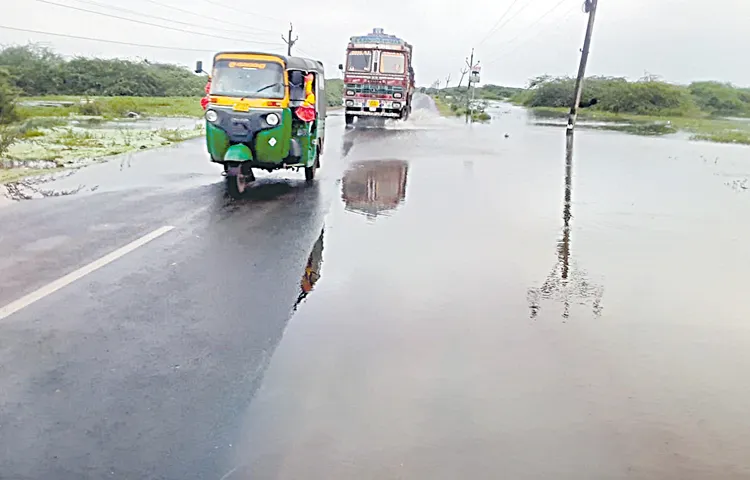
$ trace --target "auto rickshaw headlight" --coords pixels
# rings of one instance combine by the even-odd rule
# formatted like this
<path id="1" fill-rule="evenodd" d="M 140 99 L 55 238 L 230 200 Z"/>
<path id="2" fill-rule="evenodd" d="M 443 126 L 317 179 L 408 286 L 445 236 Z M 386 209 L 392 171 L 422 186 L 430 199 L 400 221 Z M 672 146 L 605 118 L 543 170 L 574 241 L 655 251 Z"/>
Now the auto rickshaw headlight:
<path id="1" fill-rule="evenodd" d="M 207 120 L 212 123 L 217 121 L 218 119 L 218 115 L 216 111 L 212 110 L 207 110 L 205 116 L 206 120 Z"/>
<path id="2" fill-rule="evenodd" d="M 278 125 L 279 121 L 280 120 L 278 115 L 274 113 L 271 113 L 266 116 L 266 121 L 269 125 L 274 126 Z"/>

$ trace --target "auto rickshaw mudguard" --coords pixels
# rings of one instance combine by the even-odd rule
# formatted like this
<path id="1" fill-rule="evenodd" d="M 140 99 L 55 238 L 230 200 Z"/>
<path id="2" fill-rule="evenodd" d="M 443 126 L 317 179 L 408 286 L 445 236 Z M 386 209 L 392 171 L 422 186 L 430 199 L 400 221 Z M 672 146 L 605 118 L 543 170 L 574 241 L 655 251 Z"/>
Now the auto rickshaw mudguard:
<path id="1" fill-rule="evenodd" d="M 249 147 L 243 144 L 234 144 L 229 147 L 224 155 L 224 161 L 241 162 L 249 161 L 253 160 L 253 156 L 252 152 Z"/>

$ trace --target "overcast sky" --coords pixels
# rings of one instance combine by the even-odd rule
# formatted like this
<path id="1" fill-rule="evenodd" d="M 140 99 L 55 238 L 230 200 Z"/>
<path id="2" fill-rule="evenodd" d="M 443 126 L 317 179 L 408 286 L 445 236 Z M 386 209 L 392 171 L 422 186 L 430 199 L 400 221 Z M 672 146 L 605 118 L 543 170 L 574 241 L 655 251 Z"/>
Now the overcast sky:
<path id="1" fill-rule="evenodd" d="M 286 52 L 280 37 L 292 20 L 299 40 L 293 52 L 323 60 L 329 77 L 338 75 L 337 65 L 342 62 L 348 38 L 381 27 L 415 45 L 414 61 L 418 85 L 427 85 L 450 74 L 454 85 L 472 45 L 482 65 L 482 83 L 524 86 L 529 78 L 542 74 L 575 75 L 586 24 L 581 0 L 465 0 L 454 2 L 435 0 L 320 0 L 311 3 L 300 0 L 269 1 L 203 0 L 45 0 L 193 32 L 185 33 L 69 9 L 36 0 L 0 0 L 0 26 L 175 48 L 205 50 L 201 52 L 119 45 L 0 29 L 0 44 L 44 43 L 62 54 L 136 58 L 191 65 L 199 58 L 210 64 L 211 52 L 236 49 Z M 750 87 L 750 0 L 600 0 L 587 74 L 639 78 L 647 72 L 683 84 L 694 80 L 715 79 Z M 512 4 L 512 9 L 498 26 L 498 21 Z M 156 3 L 175 6 L 185 11 L 176 11 Z M 198 31 L 227 39 L 199 35 Z M 152 17 L 167 17 L 171 22 Z M 128 13 L 117 8 L 140 12 Z"/>

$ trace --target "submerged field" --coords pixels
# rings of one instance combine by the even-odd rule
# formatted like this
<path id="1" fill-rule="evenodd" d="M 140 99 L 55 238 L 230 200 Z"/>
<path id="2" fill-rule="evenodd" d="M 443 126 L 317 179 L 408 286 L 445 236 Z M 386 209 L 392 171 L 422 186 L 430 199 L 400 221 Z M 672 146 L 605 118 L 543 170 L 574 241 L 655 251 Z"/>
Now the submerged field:
<path id="1" fill-rule="evenodd" d="M 720 143 L 729 143 L 750 145 L 750 119 L 712 117 L 708 116 L 696 117 L 670 116 L 660 116 L 625 114 L 616 114 L 602 111 L 581 109 L 579 113 L 579 119 L 594 122 L 589 128 L 623 131 L 629 133 L 644 135 L 663 135 L 686 132 L 690 135 L 690 139 Z M 569 109 L 563 108 L 535 107 L 530 109 L 538 124 L 559 125 L 559 121 L 567 117 Z"/>
<path id="2" fill-rule="evenodd" d="M 0 135 L 5 139 L 13 137 L 12 141 L 8 141 L 0 162 L 0 183 L 14 182 L 24 177 L 66 168 L 77 167 L 99 161 L 113 155 L 163 146 L 203 135 L 202 109 L 197 97 L 69 97 L 42 97 L 21 99 L 16 107 L 20 120 L 14 124 L 4 126 Z"/>

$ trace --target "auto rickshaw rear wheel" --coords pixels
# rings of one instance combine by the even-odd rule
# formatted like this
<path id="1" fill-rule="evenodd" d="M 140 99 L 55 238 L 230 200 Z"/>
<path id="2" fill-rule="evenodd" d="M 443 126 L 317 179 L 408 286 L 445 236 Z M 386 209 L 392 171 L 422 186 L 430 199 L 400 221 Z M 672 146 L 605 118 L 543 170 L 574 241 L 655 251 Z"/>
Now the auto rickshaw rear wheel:
<path id="1" fill-rule="evenodd" d="M 312 183 L 315 177 L 316 172 L 320 162 L 319 158 L 320 156 L 319 150 L 316 147 L 316 153 L 314 162 L 311 167 L 305 167 L 305 178 L 308 183 Z"/>

